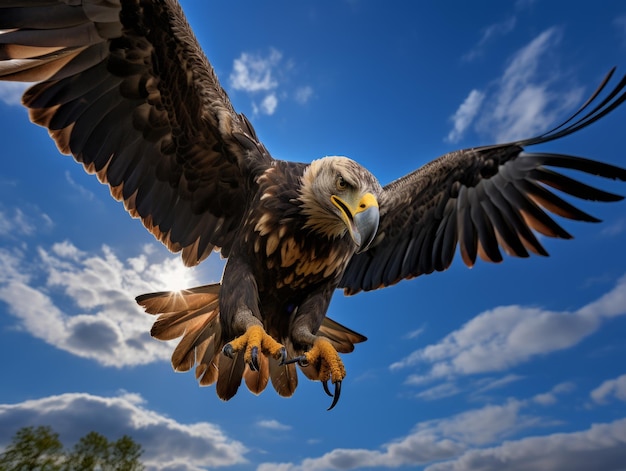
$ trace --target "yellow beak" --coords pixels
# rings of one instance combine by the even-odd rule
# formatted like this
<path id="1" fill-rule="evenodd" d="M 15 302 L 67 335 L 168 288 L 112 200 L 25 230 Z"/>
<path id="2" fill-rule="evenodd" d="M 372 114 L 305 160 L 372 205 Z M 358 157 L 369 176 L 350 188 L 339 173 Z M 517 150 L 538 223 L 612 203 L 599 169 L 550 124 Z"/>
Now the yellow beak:
<path id="1" fill-rule="evenodd" d="M 370 192 L 360 196 L 355 194 L 355 199 L 342 199 L 335 195 L 331 195 L 331 200 L 335 206 L 339 209 L 342 218 L 347 227 L 352 239 L 358 248 L 356 253 L 365 252 L 373 240 L 377 232 L 379 221 L 379 207 L 376 197 Z"/>

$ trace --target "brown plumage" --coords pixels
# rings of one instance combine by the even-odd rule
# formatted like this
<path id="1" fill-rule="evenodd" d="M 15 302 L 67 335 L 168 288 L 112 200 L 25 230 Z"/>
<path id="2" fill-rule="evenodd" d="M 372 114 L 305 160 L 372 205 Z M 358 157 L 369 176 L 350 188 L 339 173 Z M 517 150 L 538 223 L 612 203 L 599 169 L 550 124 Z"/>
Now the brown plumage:
<path id="1" fill-rule="evenodd" d="M 181 372 L 194 368 L 200 385 L 214 384 L 221 399 L 234 396 L 243 379 L 250 390 L 259 394 L 270 381 L 279 394 L 289 397 L 297 387 L 296 362 L 309 378 L 335 385 L 334 407 L 345 372 L 338 353 L 349 353 L 366 338 L 324 317 L 336 287 L 350 294 L 391 285 L 400 280 L 447 269 L 459 244 L 463 262 L 471 267 L 478 257 L 495 262 L 502 260 L 500 249 L 513 256 L 548 255 L 533 232 L 566 239 L 571 236 L 546 214 L 545 210 L 573 220 L 598 221 L 555 195 L 553 189 L 587 200 L 616 201 L 621 197 L 590 187 L 546 167 L 566 168 L 613 179 L 626 180 L 625 169 L 585 159 L 545 153 L 528 154 L 523 148 L 560 138 L 591 124 L 621 104 L 625 98 L 625 78 L 601 99 L 613 71 L 571 120 L 541 136 L 512 143 L 454 151 L 383 187 L 370 173 L 354 161 L 341 157 L 325 157 L 308 165 L 272 159 L 245 117 L 235 112 L 175 0 L 86 0 L 74 7 L 63 2 L 16 0 L 0 7 L 0 79 L 38 82 L 23 95 L 32 121 L 48 128 L 60 151 L 69 154 L 111 188 L 111 194 L 172 252 L 181 252 L 185 265 L 197 265 L 215 249 L 228 259 L 221 283 L 173 293 L 153 293 L 136 298 L 149 314 L 158 315 L 151 335 L 164 340 L 182 337 L 172 356 L 173 367 Z"/>

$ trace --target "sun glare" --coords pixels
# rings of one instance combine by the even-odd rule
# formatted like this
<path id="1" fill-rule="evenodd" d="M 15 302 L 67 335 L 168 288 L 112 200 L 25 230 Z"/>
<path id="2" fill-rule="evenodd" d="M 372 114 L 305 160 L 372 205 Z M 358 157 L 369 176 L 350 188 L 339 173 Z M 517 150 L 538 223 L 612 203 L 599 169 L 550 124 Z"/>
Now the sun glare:
<path id="1" fill-rule="evenodd" d="M 179 291 L 191 287 L 193 283 L 192 269 L 184 266 L 177 260 L 171 260 L 173 261 L 168 261 L 162 265 L 159 273 L 156 277 L 158 281 L 162 284 L 162 289 L 170 291 Z"/>

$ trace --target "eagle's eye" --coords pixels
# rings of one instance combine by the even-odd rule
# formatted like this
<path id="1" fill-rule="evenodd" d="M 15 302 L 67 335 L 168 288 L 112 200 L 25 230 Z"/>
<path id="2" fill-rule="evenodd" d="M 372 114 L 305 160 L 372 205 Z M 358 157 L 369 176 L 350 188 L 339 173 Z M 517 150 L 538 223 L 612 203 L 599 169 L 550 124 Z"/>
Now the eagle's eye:
<path id="1" fill-rule="evenodd" d="M 337 176 L 336 184 L 337 190 L 342 191 L 349 189 L 351 185 L 340 175 Z"/>

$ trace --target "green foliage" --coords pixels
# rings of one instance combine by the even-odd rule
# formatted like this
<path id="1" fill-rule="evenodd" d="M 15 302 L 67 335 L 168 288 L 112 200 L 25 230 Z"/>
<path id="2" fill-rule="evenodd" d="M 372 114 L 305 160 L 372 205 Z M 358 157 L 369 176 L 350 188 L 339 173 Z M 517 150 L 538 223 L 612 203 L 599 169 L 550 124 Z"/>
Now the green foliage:
<path id="1" fill-rule="evenodd" d="M 19 430 L 14 436 L 12 442 L 0 456 L 0 470 L 5 471 L 29 471 L 33 470 L 52 471 L 61 470 L 63 461 L 63 446 L 59 439 L 58 434 L 52 431 L 50 427 L 41 426 L 36 428 L 30 427 L 25 427 Z"/>
<path id="2" fill-rule="evenodd" d="M 0 455 L 0 471 L 140 471 L 144 469 L 139 459 L 142 453 L 142 447 L 126 435 L 115 441 L 109 441 L 105 436 L 93 431 L 82 437 L 74 446 L 71 451 L 65 451 L 58 434 L 49 427 L 40 426 L 36 428 L 30 427 L 25 427 L 17 431 L 13 438 L 12 442 Z"/>

